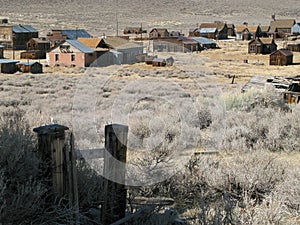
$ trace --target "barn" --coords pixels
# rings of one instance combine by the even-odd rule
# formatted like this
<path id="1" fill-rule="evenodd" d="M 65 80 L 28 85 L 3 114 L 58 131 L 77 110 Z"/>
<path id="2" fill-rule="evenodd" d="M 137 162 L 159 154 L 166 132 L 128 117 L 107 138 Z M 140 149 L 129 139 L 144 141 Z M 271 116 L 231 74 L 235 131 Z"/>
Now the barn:
<path id="1" fill-rule="evenodd" d="M 284 49 L 280 49 L 270 54 L 270 65 L 277 65 L 281 66 L 288 65 L 292 65 L 293 63 L 293 53 L 288 50 Z"/>

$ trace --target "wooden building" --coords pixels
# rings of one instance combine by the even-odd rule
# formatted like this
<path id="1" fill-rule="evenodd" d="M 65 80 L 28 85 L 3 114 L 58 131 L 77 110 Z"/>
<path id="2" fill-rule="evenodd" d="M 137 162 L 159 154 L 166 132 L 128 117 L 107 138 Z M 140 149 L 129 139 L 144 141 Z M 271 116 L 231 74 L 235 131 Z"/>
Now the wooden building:
<path id="1" fill-rule="evenodd" d="M 21 53 L 21 59 L 46 59 L 46 53 L 50 48 L 50 42 L 48 39 L 44 38 L 31 38 L 27 43 L 27 51 Z"/>
<path id="2" fill-rule="evenodd" d="M 21 72 L 26 73 L 32 73 L 34 74 L 39 73 L 43 73 L 43 67 L 41 63 L 37 62 L 21 62 L 17 63 L 18 70 Z"/>
<path id="3" fill-rule="evenodd" d="M 247 40 L 256 39 L 257 37 L 261 37 L 261 30 L 259 26 L 255 25 L 249 26 L 246 24 L 244 25 L 242 25 L 236 26 L 236 40 Z"/>
<path id="4" fill-rule="evenodd" d="M 290 51 L 296 52 L 300 52 L 300 43 L 298 42 L 294 42 L 296 43 L 291 43 L 287 44 L 287 49 Z"/>
<path id="5" fill-rule="evenodd" d="M 297 24 L 294 24 L 293 28 L 292 26 L 291 34 L 294 35 L 299 35 L 300 33 L 300 23 L 295 23 Z"/>
<path id="6" fill-rule="evenodd" d="M 140 27 L 125 27 L 123 33 L 124 34 L 128 35 L 131 34 L 139 35 L 145 33 L 147 33 L 147 30 L 143 30 L 142 27 L 142 26 Z"/>
<path id="7" fill-rule="evenodd" d="M 233 24 L 227 24 L 227 31 L 228 37 L 232 37 L 236 36 L 235 29 L 235 25 Z"/>
<path id="8" fill-rule="evenodd" d="M 201 28 L 194 30 L 192 37 L 193 36 L 194 37 L 203 37 L 211 39 L 217 39 L 218 35 L 218 31 L 217 28 Z"/>
<path id="9" fill-rule="evenodd" d="M 153 28 L 149 33 L 149 39 L 153 39 L 168 38 L 170 37 L 170 35 L 167 29 L 165 28 Z"/>
<path id="10" fill-rule="evenodd" d="M 248 44 L 248 53 L 263 54 L 269 54 L 277 50 L 277 46 L 274 40 L 275 39 L 267 38 L 259 38 L 251 40 Z"/>
<path id="11" fill-rule="evenodd" d="M 212 29 L 216 29 L 216 34 L 214 39 L 218 40 L 223 39 L 227 39 L 228 37 L 228 28 L 226 23 L 222 22 L 216 22 L 212 23 L 202 23 L 199 27 L 200 31 L 204 29 L 206 29 L 212 31 Z M 208 36 L 201 36 L 203 37 L 207 37 L 208 39 Z"/>
<path id="12" fill-rule="evenodd" d="M 285 49 L 280 49 L 276 51 L 275 51 L 270 54 L 270 65 L 277 65 L 281 66 L 292 65 L 293 63 L 293 56 L 292 52 L 289 51 Z"/>
<path id="13" fill-rule="evenodd" d="M 49 66 L 65 66 L 72 67 L 70 66 L 83 67 L 87 67 L 91 65 L 96 59 L 96 56 L 95 51 L 88 47 L 83 44 L 77 40 L 66 40 L 60 44 L 52 49 L 51 51 L 47 52 L 47 61 Z"/>
<path id="14" fill-rule="evenodd" d="M 275 19 L 275 20 L 270 22 L 269 36 L 271 36 L 274 38 L 282 38 L 291 35 L 292 29 L 292 28 L 295 24 L 296 23 L 294 19 L 278 19 L 280 20 Z"/>
<path id="15" fill-rule="evenodd" d="M 7 25 L 0 25 L 0 44 L 4 46 L 6 48 L 18 50 L 25 50 L 27 42 L 32 38 L 37 38 L 38 36 L 38 31 L 33 28 L 33 27 L 26 25 L 19 25 L 15 26 Z"/>
<path id="16" fill-rule="evenodd" d="M 264 26 L 260 26 L 261 36 L 262 37 L 269 37 L 268 33 L 270 28 L 270 26 L 266 25 L 262 25 Z"/>
<path id="17" fill-rule="evenodd" d="M 59 29 L 54 29 L 46 35 L 47 39 L 50 40 L 51 44 L 51 47 L 54 47 L 58 45 L 65 40 L 75 40 L 78 38 L 90 38 L 92 37 L 86 30 L 82 29 L 67 29 L 63 30 Z"/>
<path id="18" fill-rule="evenodd" d="M 16 64 L 20 61 L 15 60 L 5 59 L 0 59 L 0 72 L 3 73 L 12 74 L 16 72 L 17 72 L 17 66 Z"/>

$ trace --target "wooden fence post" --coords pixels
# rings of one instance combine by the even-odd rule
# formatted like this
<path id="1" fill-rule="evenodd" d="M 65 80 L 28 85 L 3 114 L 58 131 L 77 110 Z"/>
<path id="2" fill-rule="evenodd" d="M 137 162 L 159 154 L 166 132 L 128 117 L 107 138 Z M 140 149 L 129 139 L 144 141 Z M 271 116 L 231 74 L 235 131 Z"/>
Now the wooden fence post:
<path id="1" fill-rule="evenodd" d="M 63 197 L 63 196 L 68 197 L 69 203 L 70 208 L 78 209 L 78 201 L 77 178 L 77 174 L 75 162 L 76 157 L 74 149 L 74 143 L 72 132 L 67 139 L 68 143 L 66 142 L 66 138 L 65 131 L 69 129 L 68 127 L 56 124 L 52 124 L 50 125 L 43 126 L 36 128 L 32 130 L 37 133 L 38 137 L 38 151 L 41 156 L 41 160 L 46 163 L 46 167 L 44 172 L 46 177 L 50 179 L 49 185 L 51 185 L 54 193 L 58 194 L 58 196 Z"/>
<path id="2" fill-rule="evenodd" d="M 104 154 L 104 200 L 101 209 L 101 221 L 103 225 L 107 225 L 117 221 L 125 217 L 126 205 L 126 197 L 127 191 L 125 187 L 125 169 L 127 146 L 128 126 L 116 124 L 112 124 L 105 127 L 105 148 L 106 150 Z"/>

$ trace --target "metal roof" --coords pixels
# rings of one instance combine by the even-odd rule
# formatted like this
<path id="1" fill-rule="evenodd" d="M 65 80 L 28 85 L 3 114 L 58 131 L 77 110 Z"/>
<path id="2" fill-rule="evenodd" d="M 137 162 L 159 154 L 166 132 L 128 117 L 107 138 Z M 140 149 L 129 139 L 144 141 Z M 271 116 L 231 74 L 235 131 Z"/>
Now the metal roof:
<path id="1" fill-rule="evenodd" d="M 0 64 L 11 63 L 18 63 L 19 61 L 18 60 L 4 59 L 0 59 Z"/>
<path id="2" fill-rule="evenodd" d="M 204 33 L 215 33 L 217 30 L 217 28 L 201 28 L 199 29 L 195 32 Z"/>
<path id="3" fill-rule="evenodd" d="M 217 43 L 212 40 L 207 38 L 201 37 L 189 37 L 200 44 L 215 44 Z"/>
<path id="4" fill-rule="evenodd" d="M 80 37 L 81 38 L 88 38 L 92 37 L 86 30 L 82 29 L 77 29 L 73 30 L 61 30 L 62 34 L 67 36 L 67 39 L 75 40 Z"/>
<path id="5" fill-rule="evenodd" d="M 20 62 L 16 64 L 19 65 L 31 66 L 38 63 L 39 64 L 41 63 L 35 62 Z"/>
<path id="6" fill-rule="evenodd" d="M 28 25 L 16 25 L 18 26 L 13 26 L 12 29 L 14 33 L 33 33 L 38 32 L 37 30 L 32 27 Z"/>
<path id="7" fill-rule="evenodd" d="M 84 53 L 93 53 L 94 51 L 90 48 L 85 45 L 84 44 L 77 40 L 66 40 L 66 42 L 67 42 L 71 45 L 78 49 L 79 50 Z"/>

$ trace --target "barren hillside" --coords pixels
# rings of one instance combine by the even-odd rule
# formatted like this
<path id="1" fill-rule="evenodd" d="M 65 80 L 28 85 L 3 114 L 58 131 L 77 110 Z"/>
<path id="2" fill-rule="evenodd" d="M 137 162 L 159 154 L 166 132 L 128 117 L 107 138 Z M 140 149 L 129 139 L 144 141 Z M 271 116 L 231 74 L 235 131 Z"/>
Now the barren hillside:
<path id="1" fill-rule="evenodd" d="M 49 1 L 43 0 L 35 1 L 29 0 L 25 0 L 21 2 L 17 0 L 1 0 L 0 7 L 3 17 L 8 17 L 12 23 L 31 24 L 44 34 L 52 28 L 85 28 L 94 35 L 100 35 L 103 33 L 111 34 L 116 34 L 116 18 L 118 18 L 119 32 L 122 32 L 125 26 L 138 26 L 142 23 L 144 28 L 150 29 L 155 26 L 164 26 L 170 29 L 182 30 L 185 34 L 191 28 L 195 27 L 197 23 L 221 20 L 238 24 L 246 21 L 251 24 L 254 23 L 269 24 L 270 19 L 272 14 L 276 14 L 276 18 L 293 18 L 300 21 L 300 13 L 298 9 L 299 4 L 299 0 L 288 0 L 284 1 L 274 0 L 267 0 L 263 1 L 257 0 L 250 1 L 238 0 L 180 0 L 174 1 L 166 0 L 162 1 L 154 0 L 149 1 L 141 0 L 114 0 L 110 1 L 100 0 L 67 0 L 63 1 L 53 0 Z"/>

